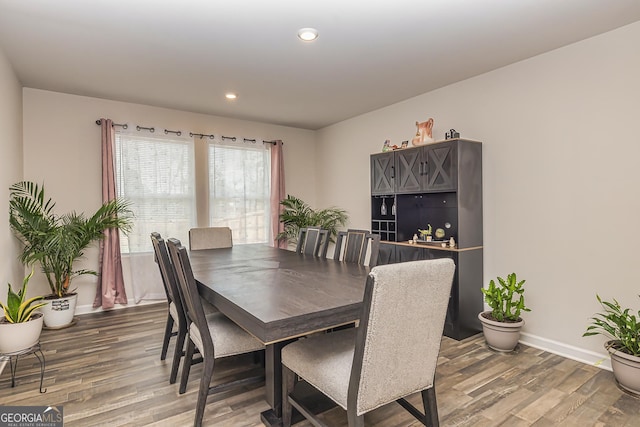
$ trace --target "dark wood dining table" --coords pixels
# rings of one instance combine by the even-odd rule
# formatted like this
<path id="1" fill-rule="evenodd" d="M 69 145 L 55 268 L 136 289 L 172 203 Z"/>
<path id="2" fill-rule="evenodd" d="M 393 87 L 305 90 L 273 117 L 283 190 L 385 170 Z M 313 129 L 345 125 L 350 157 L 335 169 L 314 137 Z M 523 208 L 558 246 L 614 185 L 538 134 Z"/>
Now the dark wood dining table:
<path id="1" fill-rule="evenodd" d="M 266 345 L 265 360 L 265 377 L 266 399 L 272 409 L 261 413 L 261 419 L 265 425 L 274 426 L 280 425 L 282 396 L 282 372 L 280 352 L 283 346 L 304 335 L 351 323 L 360 317 L 366 277 L 369 271 L 369 267 L 309 256 L 264 245 L 237 245 L 231 248 L 191 251 L 190 256 L 193 272 L 203 298 L 211 303 L 232 320 Z"/>

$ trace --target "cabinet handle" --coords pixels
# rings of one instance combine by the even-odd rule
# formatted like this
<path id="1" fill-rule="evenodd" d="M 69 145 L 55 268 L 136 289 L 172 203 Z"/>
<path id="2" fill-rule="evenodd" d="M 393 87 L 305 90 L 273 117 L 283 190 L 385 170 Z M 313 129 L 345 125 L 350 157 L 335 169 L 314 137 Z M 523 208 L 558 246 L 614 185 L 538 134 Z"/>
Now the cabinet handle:
<path id="1" fill-rule="evenodd" d="M 395 178 L 395 167 L 393 166 L 391 166 L 391 172 L 392 170 L 391 178 Z"/>
<path id="2" fill-rule="evenodd" d="M 419 167 L 419 175 L 422 176 L 423 174 L 423 163 L 425 162 L 420 162 Z"/>

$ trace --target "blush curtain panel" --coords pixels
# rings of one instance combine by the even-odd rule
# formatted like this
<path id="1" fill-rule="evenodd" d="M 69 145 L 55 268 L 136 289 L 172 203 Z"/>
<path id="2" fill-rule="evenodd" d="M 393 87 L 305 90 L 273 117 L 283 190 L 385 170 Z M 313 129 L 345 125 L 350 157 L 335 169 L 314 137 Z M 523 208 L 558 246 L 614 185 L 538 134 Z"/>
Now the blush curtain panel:
<path id="1" fill-rule="evenodd" d="M 105 309 L 113 308 L 115 304 L 128 304 L 124 282 L 120 247 L 119 230 L 115 229 L 106 229 L 104 239 L 100 241 L 99 250 L 99 268 L 98 285 L 93 305 L 94 308 L 101 307 Z M 102 203 L 116 199 L 116 188 L 114 170 L 114 154 L 115 134 L 112 119 L 101 119 L 102 169 Z"/>
<path id="2" fill-rule="evenodd" d="M 284 231 L 284 225 L 279 218 L 283 210 L 283 206 L 279 203 L 286 198 L 283 149 L 283 142 L 280 140 L 276 140 L 271 147 L 271 188 L 270 199 L 271 221 L 271 230 L 272 236 L 270 240 L 270 245 L 273 246 L 286 249 L 288 246 L 286 239 L 278 241 L 276 237 L 279 233 Z"/>

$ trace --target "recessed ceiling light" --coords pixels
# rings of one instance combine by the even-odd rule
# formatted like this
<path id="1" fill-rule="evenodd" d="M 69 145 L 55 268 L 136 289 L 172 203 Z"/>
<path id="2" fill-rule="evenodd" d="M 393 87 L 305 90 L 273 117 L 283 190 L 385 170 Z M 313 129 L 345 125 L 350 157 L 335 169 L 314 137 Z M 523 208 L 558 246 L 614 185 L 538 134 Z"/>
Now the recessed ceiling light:
<path id="1" fill-rule="evenodd" d="M 225 96 L 227 99 L 233 100 L 237 98 L 237 94 L 233 93 L 226 93 Z"/>
<path id="2" fill-rule="evenodd" d="M 306 41 L 311 41 L 315 40 L 318 36 L 318 32 L 316 29 L 312 28 L 303 28 L 298 31 L 298 36 L 301 40 Z"/>

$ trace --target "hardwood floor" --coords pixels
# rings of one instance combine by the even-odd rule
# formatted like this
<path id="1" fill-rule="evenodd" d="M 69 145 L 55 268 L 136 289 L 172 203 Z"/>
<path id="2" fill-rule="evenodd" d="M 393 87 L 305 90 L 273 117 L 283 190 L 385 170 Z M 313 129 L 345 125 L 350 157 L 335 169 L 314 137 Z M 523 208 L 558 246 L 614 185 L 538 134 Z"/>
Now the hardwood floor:
<path id="1" fill-rule="evenodd" d="M 46 362 L 44 386 L 48 392 L 38 393 L 39 365 L 34 355 L 20 359 L 14 388 L 10 388 L 10 373 L 8 365 L 0 376 L 0 405 L 63 405 L 65 426 L 192 426 L 201 364 L 193 367 L 187 392 L 179 396 L 177 384 L 169 385 L 170 357 L 161 362 L 159 356 L 166 315 L 165 305 L 158 304 L 102 313 L 79 316 L 78 324 L 66 330 L 43 331 L 41 340 Z M 522 345 L 514 354 L 499 354 L 488 349 L 479 335 L 460 342 L 444 337 L 437 374 L 437 397 L 441 426 L 640 426 L 640 400 L 623 392 L 616 386 L 611 373 Z M 261 426 L 258 413 L 269 408 L 264 399 L 264 388 L 259 385 L 209 398 L 204 417 L 204 425 L 230 427 Z M 365 416 L 367 426 L 388 427 L 416 426 L 421 425 L 397 404 L 389 404 Z M 216 381 L 224 381 L 243 372 L 252 359 L 246 355 L 218 362 Z M 328 424 L 347 427 L 345 412 L 337 408 L 322 415 Z M 416 395 L 408 400 L 417 405 L 420 397 Z M 299 427 L 311 425 L 303 421 Z"/>

